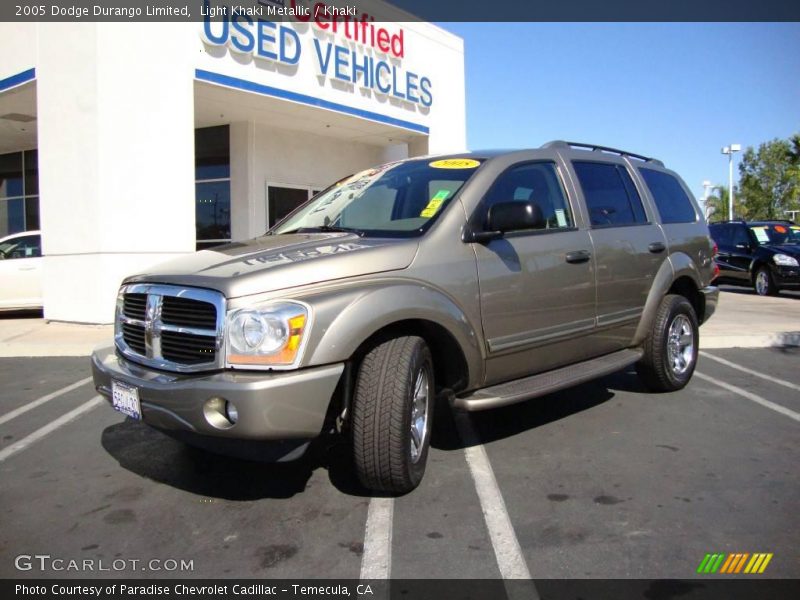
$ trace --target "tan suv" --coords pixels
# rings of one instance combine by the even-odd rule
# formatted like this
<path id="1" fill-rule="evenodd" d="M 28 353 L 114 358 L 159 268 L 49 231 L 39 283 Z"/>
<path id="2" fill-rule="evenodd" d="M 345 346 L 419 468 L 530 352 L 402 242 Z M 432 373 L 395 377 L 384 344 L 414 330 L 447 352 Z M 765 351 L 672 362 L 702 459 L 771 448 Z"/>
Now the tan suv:
<path id="1" fill-rule="evenodd" d="M 379 166 L 342 179 L 296 210 L 262 237 L 197 253 L 124 280 L 117 302 L 115 345 L 92 355 L 95 385 L 117 410 L 189 443 L 233 455 L 256 448 L 264 460 L 290 460 L 301 456 L 312 439 L 335 428 L 349 437 L 359 479 L 369 488 L 401 493 L 417 487 L 425 470 L 436 398 L 448 398 L 458 410 L 489 409 L 532 398 L 636 364 L 639 373 L 652 391 L 678 390 L 690 380 L 697 360 L 698 328 L 716 309 L 717 289 L 709 285 L 713 272 L 713 248 L 704 219 L 683 181 L 656 160 L 609 148 L 554 141 L 538 149 L 416 158 Z"/>

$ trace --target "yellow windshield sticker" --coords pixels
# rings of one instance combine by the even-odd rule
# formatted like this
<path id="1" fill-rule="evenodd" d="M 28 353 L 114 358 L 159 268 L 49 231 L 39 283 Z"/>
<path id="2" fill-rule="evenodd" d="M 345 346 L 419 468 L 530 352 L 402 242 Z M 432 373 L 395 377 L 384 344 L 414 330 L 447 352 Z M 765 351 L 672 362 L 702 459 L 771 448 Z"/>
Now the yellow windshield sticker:
<path id="1" fill-rule="evenodd" d="M 450 193 L 450 190 L 439 190 L 431 199 L 425 208 L 420 212 L 420 217 L 429 218 L 436 214 Z"/>
<path id="2" fill-rule="evenodd" d="M 456 158 L 454 159 L 446 159 L 434 161 L 429 163 L 429 167 L 443 169 L 471 169 L 480 166 L 480 162 L 474 159 L 460 158 Z"/>

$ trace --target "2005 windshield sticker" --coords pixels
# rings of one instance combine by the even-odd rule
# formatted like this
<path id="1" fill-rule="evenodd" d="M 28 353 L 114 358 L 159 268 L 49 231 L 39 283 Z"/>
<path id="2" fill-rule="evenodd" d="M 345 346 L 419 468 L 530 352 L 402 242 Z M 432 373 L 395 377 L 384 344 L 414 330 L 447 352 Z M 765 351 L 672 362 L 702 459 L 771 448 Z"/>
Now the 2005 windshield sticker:
<path id="1" fill-rule="evenodd" d="M 444 169 L 471 169 L 480 166 L 480 162 L 477 160 L 465 158 L 456 158 L 452 159 L 447 159 L 437 160 L 429 163 L 429 166 L 433 168 Z"/>
<path id="2" fill-rule="evenodd" d="M 439 190 L 431 199 L 425 208 L 420 212 L 420 217 L 429 218 L 434 216 L 439 210 L 446 199 L 450 194 L 450 190 Z"/>

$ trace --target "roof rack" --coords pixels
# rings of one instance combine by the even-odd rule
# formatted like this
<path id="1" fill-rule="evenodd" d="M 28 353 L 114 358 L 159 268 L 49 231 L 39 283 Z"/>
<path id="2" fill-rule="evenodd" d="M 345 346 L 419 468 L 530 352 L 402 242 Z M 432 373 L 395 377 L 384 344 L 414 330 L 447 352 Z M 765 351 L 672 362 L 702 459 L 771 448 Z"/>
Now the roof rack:
<path id="1" fill-rule="evenodd" d="M 633 158 L 652 163 L 664 167 L 663 162 L 657 159 L 637 154 L 614 148 L 599 145 L 559 140 L 555 140 L 544 144 L 541 148 L 581 148 L 588 149 L 592 151 L 613 153 L 625 157 Z"/>

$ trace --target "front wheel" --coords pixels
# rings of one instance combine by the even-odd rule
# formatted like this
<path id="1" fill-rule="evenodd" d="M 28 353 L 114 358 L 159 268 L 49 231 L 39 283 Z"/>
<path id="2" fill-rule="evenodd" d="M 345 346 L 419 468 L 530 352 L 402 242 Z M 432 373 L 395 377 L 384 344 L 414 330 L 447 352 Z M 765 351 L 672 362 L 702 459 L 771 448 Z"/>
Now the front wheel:
<path id="1" fill-rule="evenodd" d="M 424 474 L 430 441 L 434 399 L 434 369 L 430 351 L 422 337 L 405 336 L 391 339 L 380 344 L 365 355 L 358 370 L 352 406 L 352 441 L 356 471 L 362 484 L 372 490 L 406 494 L 418 486 Z"/>
<path id="2" fill-rule="evenodd" d="M 644 354 L 641 360 L 636 364 L 638 374 L 647 386 L 654 391 L 663 392 L 675 391 L 681 389 L 689 382 L 696 366 L 698 349 L 698 322 L 693 306 L 685 297 L 678 295 L 667 295 L 662 300 L 653 323 L 651 331 L 643 346 Z"/>
<path id="3" fill-rule="evenodd" d="M 762 265 L 757 271 L 754 280 L 754 287 L 757 294 L 763 296 L 769 296 L 776 295 L 778 291 L 768 267 Z"/>

